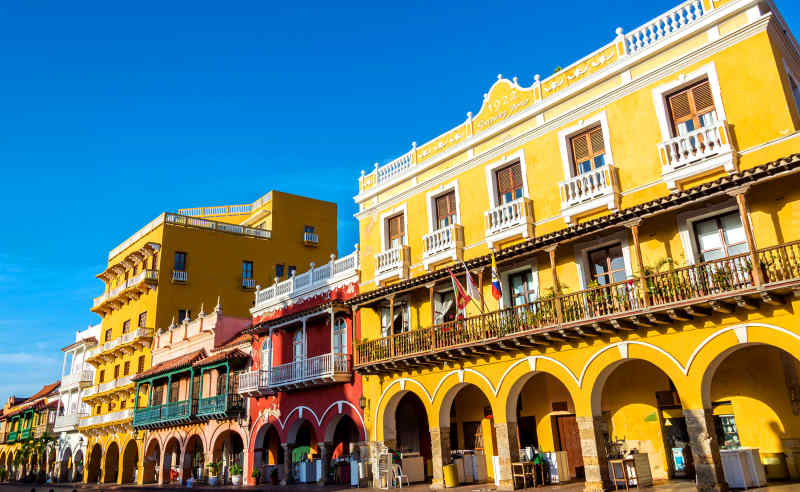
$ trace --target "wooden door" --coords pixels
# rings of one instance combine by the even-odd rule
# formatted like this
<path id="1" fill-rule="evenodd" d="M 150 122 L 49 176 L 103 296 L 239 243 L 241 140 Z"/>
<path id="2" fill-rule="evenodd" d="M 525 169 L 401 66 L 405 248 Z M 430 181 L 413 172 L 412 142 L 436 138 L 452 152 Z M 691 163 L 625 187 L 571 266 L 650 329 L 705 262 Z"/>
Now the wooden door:
<path id="1" fill-rule="evenodd" d="M 556 428 L 558 435 L 557 441 L 560 451 L 567 451 L 569 465 L 572 469 L 573 477 L 584 477 L 584 470 L 583 459 L 578 428 L 575 415 L 561 415 L 556 417 Z"/>

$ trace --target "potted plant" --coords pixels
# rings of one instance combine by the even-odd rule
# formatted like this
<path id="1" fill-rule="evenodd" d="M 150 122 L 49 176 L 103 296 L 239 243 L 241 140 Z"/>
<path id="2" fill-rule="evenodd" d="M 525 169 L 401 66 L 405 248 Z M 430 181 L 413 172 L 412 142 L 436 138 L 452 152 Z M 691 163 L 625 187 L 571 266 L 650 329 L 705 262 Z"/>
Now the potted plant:
<path id="1" fill-rule="evenodd" d="M 220 466 L 221 465 L 219 461 L 211 461 L 206 466 L 208 470 L 208 484 L 211 486 L 216 486 L 219 482 L 218 476 L 219 472 Z"/>
<path id="2" fill-rule="evenodd" d="M 8 472 L 4 467 L 0 467 L 0 482 L 4 482 L 7 481 L 8 477 Z"/>
<path id="3" fill-rule="evenodd" d="M 243 468 L 237 463 L 235 463 L 230 466 L 231 481 L 234 486 L 238 486 L 242 484 L 242 478 Z"/>
<path id="4" fill-rule="evenodd" d="M 273 485 L 277 485 L 279 484 L 279 480 L 278 469 L 274 467 L 271 471 L 270 476 L 270 484 Z"/>
<path id="5" fill-rule="evenodd" d="M 257 485 L 259 484 L 262 473 L 260 469 L 256 468 L 255 467 L 251 473 L 252 483 L 252 485 Z"/>

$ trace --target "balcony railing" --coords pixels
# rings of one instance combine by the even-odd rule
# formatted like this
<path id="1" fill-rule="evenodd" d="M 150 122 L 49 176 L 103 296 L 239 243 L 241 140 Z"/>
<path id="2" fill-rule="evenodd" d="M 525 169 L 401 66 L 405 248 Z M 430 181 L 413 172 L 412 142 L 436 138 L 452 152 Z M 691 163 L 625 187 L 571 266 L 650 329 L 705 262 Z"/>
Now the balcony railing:
<path id="1" fill-rule="evenodd" d="M 241 285 L 243 289 L 253 289 L 256 287 L 255 280 L 256 279 L 250 278 L 242 278 L 241 281 Z"/>
<path id="2" fill-rule="evenodd" d="M 317 267 L 312 266 L 309 270 L 301 274 L 293 276 L 286 280 L 276 283 L 269 287 L 257 290 L 255 296 L 255 310 L 266 309 L 299 295 L 322 288 L 334 282 L 354 276 L 358 272 L 359 266 L 359 251 L 357 250 L 348 255 Z"/>
<path id="3" fill-rule="evenodd" d="M 188 278 L 188 275 L 186 271 L 182 270 L 173 270 L 172 273 L 172 281 L 175 282 L 183 283 L 187 282 Z"/>
<path id="4" fill-rule="evenodd" d="M 79 412 L 74 414 L 60 415 L 56 417 L 55 423 L 53 429 L 55 433 L 69 431 L 76 429 L 81 419 L 87 415 Z"/>
<path id="5" fill-rule="evenodd" d="M 463 226 L 456 224 L 451 224 L 424 235 L 422 238 L 423 248 L 423 263 L 426 265 L 449 258 L 454 261 L 461 259 L 464 245 L 464 237 Z"/>
<path id="6" fill-rule="evenodd" d="M 86 387 L 92 384 L 93 376 L 93 371 L 89 369 L 85 369 L 81 370 L 79 369 L 66 375 L 62 378 L 60 388 L 62 391 L 76 386 Z"/>
<path id="7" fill-rule="evenodd" d="M 751 308 L 757 307 L 756 301 L 750 298 L 759 296 L 767 302 L 774 302 L 782 296 L 781 291 L 800 284 L 800 240 L 758 250 L 755 255 L 747 253 L 652 274 L 612 284 L 599 286 L 572 293 L 541 298 L 528 304 L 500 310 L 363 342 L 357 346 L 357 367 L 408 357 L 418 357 L 446 350 L 498 343 L 502 346 L 504 340 L 524 340 L 524 346 L 595 335 L 605 332 L 622 331 L 687 320 L 695 316 L 708 316 L 713 310 L 730 314 L 739 304 Z M 757 288 L 752 265 L 754 255 L 758 258 L 758 267 L 764 284 Z M 765 296 L 771 291 L 777 291 L 775 296 Z"/>
<path id="8" fill-rule="evenodd" d="M 133 414 L 131 409 L 126 409 L 99 415 L 82 418 L 79 425 L 82 427 L 109 423 L 124 420 L 131 418 Z"/>
<path id="9" fill-rule="evenodd" d="M 319 237 L 317 233 L 311 232 L 304 232 L 304 236 L 303 237 L 304 243 L 308 244 L 312 244 L 314 245 L 319 243 Z"/>
<path id="10" fill-rule="evenodd" d="M 136 409 L 134 413 L 133 426 L 153 428 L 177 422 L 184 422 L 189 420 L 194 412 L 196 407 L 196 400 L 188 400 L 188 399 L 149 407 Z"/>
<path id="11" fill-rule="evenodd" d="M 30 438 L 31 437 L 33 433 L 33 429 L 31 428 L 24 428 L 26 429 L 22 429 L 19 433 L 19 440 L 26 440 Z"/>
<path id="12" fill-rule="evenodd" d="M 220 418 L 228 415 L 230 411 L 237 410 L 241 410 L 242 406 L 242 397 L 238 394 L 224 394 L 213 396 L 199 399 L 197 410 L 197 417 L 214 418 Z"/>
<path id="13" fill-rule="evenodd" d="M 485 212 L 485 218 L 486 224 L 485 235 L 491 246 L 495 241 L 514 236 L 519 235 L 526 238 L 532 235 L 534 226 L 533 211 L 532 203 L 530 199 L 523 197 L 517 199 L 493 208 Z"/>
<path id="14" fill-rule="evenodd" d="M 124 376 L 114 380 L 97 385 L 97 393 L 101 393 L 122 387 L 128 385 L 132 383 L 130 376 Z"/>
<path id="15" fill-rule="evenodd" d="M 375 275 L 377 280 L 381 280 L 394 277 L 403 278 L 407 277 L 410 264 L 410 251 L 408 246 L 402 245 L 381 252 L 375 255 Z"/>
<path id="16" fill-rule="evenodd" d="M 326 353 L 325 354 L 272 367 L 268 383 L 271 388 L 290 388 L 346 381 L 350 379 L 352 371 L 349 354 Z"/>
<path id="17" fill-rule="evenodd" d="M 9 435 L 9 432 L 0 432 L 0 444 L 4 444 L 7 443 Z"/>
<path id="18" fill-rule="evenodd" d="M 8 433 L 7 442 L 10 444 L 16 442 L 19 438 L 19 431 L 11 431 Z"/>
<path id="19" fill-rule="evenodd" d="M 662 175 L 671 188 L 675 188 L 675 181 L 692 177 L 721 167 L 728 171 L 735 171 L 735 159 L 732 151 L 735 150 L 731 142 L 729 128 L 727 122 L 722 119 L 709 125 L 670 139 L 659 144 L 659 156 L 662 166 Z M 718 156 L 722 159 L 713 159 Z"/>
<path id="20" fill-rule="evenodd" d="M 36 426 L 33 430 L 33 436 L 36 438 L 40 438 L 46 435 L 54 433 L 54 423 L 43 423 L 45 424 L 40 424 Z"/>
<path id="21" fill-rule="evenodd" d="M 592 171 L 580 174 L 560 183 L 560 189 L 562 209 L 578 205 L 584 202 L 598 198 L 609 196 L 617 190 L 616 185 L 614 169 L 613 165 L 606 165 Z"/>
<path id="22" fill-rule="evenodd" d="M 136 288 L 145 289 L 150 285 L 158 283 L 158 270 L 145 269 L 133 277 L 124 281 L 118 286 L 113 289 L 94 299 L 93 305 L 92 309 L 97 309 L 101 307 L 107 302 L 115 300 L 123 293 Z"/>
<path id="23" fill-rule="evenodd" d="M 643 50 L 698 20 L 706 13 L 701 0 L 687 0 L 678 6 L 635 29 L 625 35 L 625 48 L 628 53 L 633 54 Z"/>
<path id="24" fill-rule="evenodd" d="M 238 391 L 240 395 L 249 396 L 257 396 L 263 394 L 267 394 L 271 393 L 268 383 L 269 372 L 265 370 L 253 370 L 239 374 Z"/>

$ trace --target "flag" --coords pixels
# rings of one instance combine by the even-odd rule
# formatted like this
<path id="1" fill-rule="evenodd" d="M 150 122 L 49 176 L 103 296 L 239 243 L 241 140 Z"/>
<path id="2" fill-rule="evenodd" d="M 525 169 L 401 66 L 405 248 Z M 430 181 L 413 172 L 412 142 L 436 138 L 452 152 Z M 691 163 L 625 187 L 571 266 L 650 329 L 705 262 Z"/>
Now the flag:
<path id="1" fill-rule="evenodd" d="M 482 305 L 482 298 L 481 294 L 479 290 L 475 284 L 471 274 L 467 268 L 464 262 L 462 260 L 462 264 L 465 270 L 466 274 L 466 289 L 467 293 L 478 305 Z"/>
<path id="2" fill-rule="evenodd" d="M 463 287 L 458 281 L 452 271 L 448 269 L 451 278 L 456 299 L 456 303 L 459 310 L 464 310 L 467 305 L 471 299 Z"/>
<path id="3" fill-rule="evenodd" d="M 491 270 L 492 292 L 494 298 L 499 301 L 502 296 L 502 290 L 501 286 L 500 277 L 497 270 L 495 257 L 493 250 L 490 250 L 491 258 Z"/>

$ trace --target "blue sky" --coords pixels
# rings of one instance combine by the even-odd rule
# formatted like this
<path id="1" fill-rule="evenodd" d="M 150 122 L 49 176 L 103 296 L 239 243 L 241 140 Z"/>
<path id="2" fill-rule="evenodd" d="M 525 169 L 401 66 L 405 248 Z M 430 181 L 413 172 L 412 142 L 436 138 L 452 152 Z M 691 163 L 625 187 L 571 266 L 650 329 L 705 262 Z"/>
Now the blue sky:
<path id="1" fill-rule="evenodd" d="M 162 211 L 193 206 L 251 202 L 272 188 L 336 201 L 339 206 L 339 252 L 349 252 L 357 237 L 353 202 L 359 171 L 403 153 L 414 140 L 421 143 L 464 120 L 467 111 L 478 112 L 482 96 L 501 73 L 529 86 L 535 73 L 547 75 L 612 40 L 617 25 L 628 31 L 673 6 L 678 1 L 598 2 L 399 2 L 384 5 L 304 2 L 300 8 L 272 2 L 173 2 L 4 2 L 0 7 L 0 162 L 3 178 L 0 207 L 4 214 L 0 248 L 0 396 L 25 395 L 60 377 L 62 348 L 74 339 L 74 332 L 100 320 L 89 311 L 91 299 L 102 291 L 102 283 L 93 276 L 104 269 L 107 252 Z M 785 0 L 777 3 L 796 33 L 800 27 L 800 5 Z"/>

